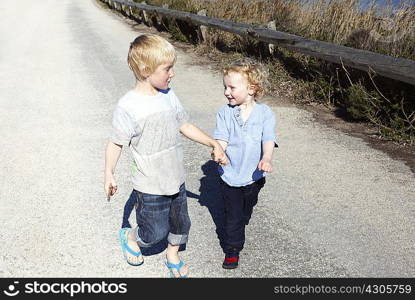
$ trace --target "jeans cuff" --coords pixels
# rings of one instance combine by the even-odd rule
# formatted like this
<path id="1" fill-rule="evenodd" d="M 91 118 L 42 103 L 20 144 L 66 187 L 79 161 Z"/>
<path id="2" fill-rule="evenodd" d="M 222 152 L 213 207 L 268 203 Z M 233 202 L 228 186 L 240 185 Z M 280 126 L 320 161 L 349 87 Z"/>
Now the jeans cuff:
<path id="1" fill-rule="evenodd" d="M 188 240 L 188 235 L 186 234 L 177 234 L 169 233 L 167 238 L 169 243 L 172 245 L 177 245 L 186 244 Z"/>
<path id="2" fill-rule="evenodd" d="M 153 244 L 149 243 L 147 243 L 142 240 L 139 236 L 138 231 L 139 227 L 138 226 L 136 227 L 132 229 L 131 228 L 133 236 L 140 248 L 141 247 L 149 247 Z"/>

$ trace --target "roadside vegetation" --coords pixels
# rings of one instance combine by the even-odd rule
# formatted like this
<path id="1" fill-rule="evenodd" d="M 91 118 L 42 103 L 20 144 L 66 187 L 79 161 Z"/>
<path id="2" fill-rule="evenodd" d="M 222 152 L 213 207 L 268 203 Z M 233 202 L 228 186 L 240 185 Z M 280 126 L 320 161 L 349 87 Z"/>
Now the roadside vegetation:
<path id="1" fill-rule="evenodd" d="M 243 37 L 208 27 L 207 39 L 201 43 L 182 22 L 164 19 L 163 30 L 168 30 L 175 39 L 195 44 L 198 53 L 207 55 L 221 65 L 239 56 L 253 56 L 267 65 L 270 72 L 269 90 L 271 95 L 277 95 L 293 102 L 303 104 L 317 103 L 330 107 L 341 117 L 351 122 L 365 122 L 377 129 L 379 136 L 404 144 L 415 145 L 415 86 L 353 69 L 276 47 L 270 53 L 268 45 L 250 38 Z M 195 13 L 205 8 L 207 16 L 242 23 L 265 26 L 271 21 L 275 22 L 276 30 L 290 33 L 300 36 L 407 59 L 415 61 L 415 6 L 411 5 L 409 0 L 403 0 L 400 9 L 392 9 L 391 5 L 382 8 L 377 6 L 375 0 L 364 12 L 360 8 L 358 0 L 318 0 L 305 3 L 300 0 L 272 0 L 256 1 L 234 0 L 207 1 L 195 0 L 146 0 L 147 4 L 157 6 L 169 5 L 167 8 Z"/>

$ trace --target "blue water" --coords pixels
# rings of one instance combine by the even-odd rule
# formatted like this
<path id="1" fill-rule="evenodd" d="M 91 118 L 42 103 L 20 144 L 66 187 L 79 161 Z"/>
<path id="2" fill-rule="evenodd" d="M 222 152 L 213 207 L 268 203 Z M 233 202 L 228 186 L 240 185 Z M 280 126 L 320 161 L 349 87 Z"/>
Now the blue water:
<path id="1" fill-rule="evenodd" d="M 379 7 L 386 5 L 390 3 L 391 3 L 394 8 L 400 8 L 402 2 L 411 5 L 415 5 L 415 0 L 377 0 L 376 2 Z M 361 6 L 364 10 L 365 7 L 373 1 L 370 0 L 360 0 L 361 4 Z"/>

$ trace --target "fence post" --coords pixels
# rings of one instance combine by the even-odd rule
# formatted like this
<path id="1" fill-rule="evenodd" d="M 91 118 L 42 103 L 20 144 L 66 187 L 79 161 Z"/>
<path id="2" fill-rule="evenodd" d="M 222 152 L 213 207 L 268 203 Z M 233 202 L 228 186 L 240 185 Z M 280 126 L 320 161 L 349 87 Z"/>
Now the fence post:
<path id="1" fill-rule="evenodd" d="M 129 18 L 133 17 L 133 12 L 132 7 L 131 5 L 127 5 L 127 9 L 126 12 Z M 133 2 L 132 0 L 128 0 L 128 2 Z"/>
<path id="2" fill-rule="evenodd" d="M 199 43 L 205 42 L 207 39 L 207 26 L 201 25 L 199 26 L 198 35 Z M 203 9 L 199 11 L 198 10 L 197 15 L 206 16 L 207 16 L 207 10 L 205 9 Z"/>
<path id="3" fill-rule="evenodd" d="M 163 16 L 156 12 L 154 15 L 155 15 L 155 19 L 157 23 L 158 26 L 163 26 Z M 168 9 L 169 7 L 169 5 L 167 4 L 162 4 L 162 8 Z"/>
<path id="4" fill-rule="evenodd" d="M 132 6 L 129 6 L 129 14 L 130 18 L 132 16 L 134 16 L 133 10 Z M 134 1 L 130 0 L 128 1 L 132 2 Z"/>
<path id="5" fill-rule="evenodd" d="M 133 6 L 129 6 L 129 11 L 128 16 L 131 18 L 137 18 L 135 14 L 135 12 L 133 8 Z M 128 2 L 130 2 L 134 3 L 134 1 L 132 0 L 128 0 Z"/>
<path id="6" fill-rule="evenodd" d="M 143 20 L 146 25 L 150 27 L 152 27 L 151 21 L 148 14 L 145 10 L 142 10 Z M 148 4 L 144 1 L 143 1 L 140 3 L 146 5 Z"/>
<path id="7" fill-rule="evenodd" d="M 276 30 L 276 23 L 275 21 L 271 21 L 267 24 L 267 28 L 272 30 Z M 273 44 L 268 44 L 268 50 L 270 55 L 274 55 L 273 54 L 275 50 L 275 45 Z"/>

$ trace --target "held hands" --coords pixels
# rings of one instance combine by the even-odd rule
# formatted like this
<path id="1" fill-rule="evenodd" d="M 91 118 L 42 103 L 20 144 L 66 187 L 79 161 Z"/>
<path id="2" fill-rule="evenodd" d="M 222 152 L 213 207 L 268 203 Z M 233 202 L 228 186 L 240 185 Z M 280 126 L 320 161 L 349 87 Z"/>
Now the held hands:
<path id="1" fill-rule="evenodd" d="M 225 153 L 220 145 L 218 143 L 218 145 L 213 147 L 212 150 L 211 154 L 212 160 L 213 160 L 221 165 L 227 165 L 228 161 Z"/>
<path id="2" fill-rule="evenodd" d="M 105 191 L 107 199 L 107 201 L 110 201 L 110 197 L 114 195 L 116 192 L 118 188 L 114 178 L 113 175 L 108 175 L 110 176 L 106 176 L 104 186 Z"/>
<path id="3" fill-rule="evenodd" d="M 258 169 L 261 171 L 268 172 L 272 172 L 273 170 L 271 160 L 266 158 L 264 158 L 259 162 L 258 167 Z"/>

